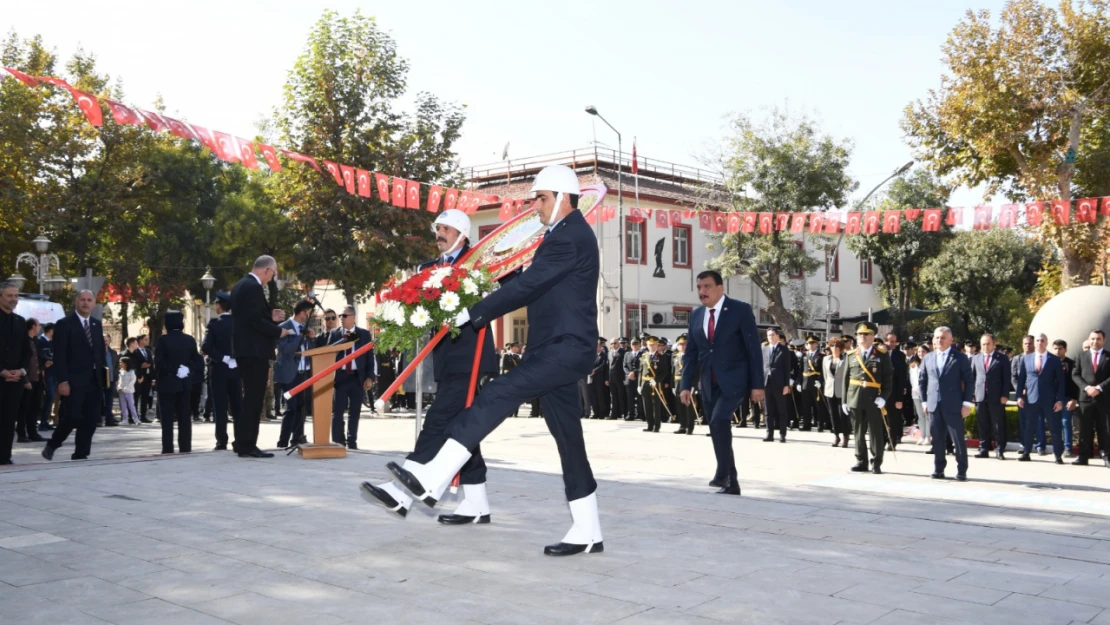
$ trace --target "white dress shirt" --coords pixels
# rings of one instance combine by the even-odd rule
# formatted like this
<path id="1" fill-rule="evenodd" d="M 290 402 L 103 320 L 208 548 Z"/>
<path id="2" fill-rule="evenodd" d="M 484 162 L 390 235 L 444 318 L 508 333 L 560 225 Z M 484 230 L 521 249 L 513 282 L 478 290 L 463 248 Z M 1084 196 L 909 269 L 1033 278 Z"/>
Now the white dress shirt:
<path id="1" fill-rule="evenodd" d="M 703 320 L 703 331 L 706 337 L 709 337 L 708 329 L 710 316 L 708 311 L 713 310 L 714 312 L 714 318 L 715 328 L 720 322 L 721 312 L 723 308 L 724 296 L 722 296 L 714 306 L 706 306 L 706 311 Z"/>

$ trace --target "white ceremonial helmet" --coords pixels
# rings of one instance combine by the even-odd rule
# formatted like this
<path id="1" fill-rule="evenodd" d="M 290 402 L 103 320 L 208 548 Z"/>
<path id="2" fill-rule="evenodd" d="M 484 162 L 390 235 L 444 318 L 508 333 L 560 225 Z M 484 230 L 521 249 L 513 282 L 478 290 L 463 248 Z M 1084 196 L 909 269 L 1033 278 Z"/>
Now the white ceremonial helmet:
<path id="1" fill-rule="evenodd" d="M 541 170 L 535 179 L 531 189 L 533 194 L 539 191 L 550 191 L 556 194 L 556 208 L 551 214 L 549 226 L 553 223 L 564 194 L 581 195 L 578 177 L 572 169 L 564 165 L 550 165 Z"/>
<path id="2" fill-rule="evenodd" d="M 449 226 L 459 231 L 462 239 L 469 239 L 470 235 L 471 223 L 469 218 L 465 213 L 460 210 L 454 209 L 448 209 L 439 214 L 431 226 L 431 230 L 435 235 L 437 225 L 442 224 Z"/>

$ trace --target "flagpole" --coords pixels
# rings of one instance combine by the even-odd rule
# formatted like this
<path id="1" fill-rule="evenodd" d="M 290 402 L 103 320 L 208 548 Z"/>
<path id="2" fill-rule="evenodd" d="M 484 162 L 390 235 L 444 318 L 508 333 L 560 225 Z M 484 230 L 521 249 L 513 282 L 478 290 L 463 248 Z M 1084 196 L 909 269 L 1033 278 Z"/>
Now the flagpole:
<path id="1" fill-rule="evenodd" d="M 635 269 L 636 273 L 637 307 L 637 314 L 640 320 L 639 327 L 641 335 L 644 331 L 644 317 L 642 307 L 642 295 L 640 283 L 640 278 L 641 270 L 638 264 Z M 639 206 L 638 166 L 634 173 L 635 203 L 638 208 Z M 640 234 L 642 239 L 646 236 L 647 227 L 645 224 L 644 231 Z M 644 242 L 641 240 L 641 248 L 640 252 L 645 248 Z M 641 263 L 645 262 L 640 253 L 640 262 Z M 634 147 L 636 143 L 636 137 L 634 137 Z M 633 339 L 636 337 L 629 337 Z"/>

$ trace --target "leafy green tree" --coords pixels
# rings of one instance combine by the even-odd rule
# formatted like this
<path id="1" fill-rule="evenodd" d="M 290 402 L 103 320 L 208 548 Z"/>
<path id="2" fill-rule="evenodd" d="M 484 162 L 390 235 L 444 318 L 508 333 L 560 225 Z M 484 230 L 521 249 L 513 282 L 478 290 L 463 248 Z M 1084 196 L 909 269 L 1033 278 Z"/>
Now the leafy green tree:
<path id="1" fill-rule="evenodd" d="M 864 234 L 847 237 L 847 246 L 860 257 L 870 259 L 883 275 L 878 289 L 884 301 L 899 311 L 898 322 L 895 326 L 896 331 L 905 332 L 907 328 L 907 312 L 913 303 L 913 295 L 918 285 L 919 271 L 926 262 L 940 253 L 944 242 L 952 236 L 951 227 L 944 225 L 941 232 L 922 232 L 922 217 L 912 220 L 902 220 L 899 233 Z M 880 211 L 945 206 L 951 192 L 926 171 L 920 169 L 907 176 L 896 179 L 875 207 Z"/>
<path id="2" fill-rule="evenodd" d="M 425 93 L 417 94 L 414 115 L 397 111 L 397 101 L 405 92 L 408 63 L 398 54 L 394 40 L 372 19 L 358 13 L 346 18 L 328 10 L 312 29 L 305 49 L 286 79 L 284 104 L 275 114 L 274 124 L 282 143 L 302 152 L 371 171 L 390 172 L 410 180 L 457 184 L 452 148 L 464 118 L 462 110 Z M 400 266 L 410 266 L 434 253 L 428 228 L 434 216 L 427 211 L 392 208 L 378 200 L 350 195 L 330 177 L 300 163 L 290 163 L 275 184 L 277 203 L 288 208 L 299 243 L 295 246 L 296 272 L 306 282 L 330 278 L 343 290 L 350 304 L 384 282 Z"/>
<path id="3" fill-rule="evenodd" d="M 777 107 L 761 122 L 743 114 L 735 114 L 730 121 L 731 136 L 725 138 L 718 158 L 728 196 L 717 199 L 727 203 L 732 212 L 817 212 L 844 205 L 848 195 L 856 186 L 847 173 L 851 149 L 849 140 L 839 141 L 821 131 L 817 123 L 804 115 L 794 115 Z M 720 253 L 707 264 L 725 276 L 738 275 L 748 278 L 767 296 L 767 310 L 789 338 L 796 337 L 804 316 L 785 296 L 791 273 L 816 271 L 823 262 L 810 256 L 799 242 L 798 237 L 784 230 L 767 235 L 738 233 L 719 235 Z"/>
<path id="4" fill-rule="evenodd" d="M 956 25 L 942 49 L 946 70 L 939 88 L 905 108 L 902 126 L 919 159 L 926 161 L 937 173 L 969 186 L 985 185 L 988 194 L 1003 193 L 1013 201 L 1042 200 L 1105 195 L 1110 193 L 1110 171 L 1105 151 L 1110 143 L 1110 0 L 1064 0 L 1057 11 L 1036 0 L 1011 0 L 1005 4 L 994 27 L 989 11 L 971 12 Z M 1062 288 L 1089 283 L 1102 244 L 1099 225 L 1075 223 L 1062 227 L 1046 222 L 1041 229 L 1041 239 L 1059 249 L 1063 263 Z"/>
<path id="5" fill-rule="evenodd" d="M 1044 248 L 1021 233 L 1008 229 L 994 229 L 989 231 L 958 231 L 944 245 L 939 254 L 925 262 L 920 273 L 921 284 L 931 305 L 947 310 L 953 328 L 960 337 L 969 338 L 980 332 L 1002 333 L 1009 330 L 1016 311 L 1025 308 L 1025 302 L 1033 292 L 1044 257 Z"/>

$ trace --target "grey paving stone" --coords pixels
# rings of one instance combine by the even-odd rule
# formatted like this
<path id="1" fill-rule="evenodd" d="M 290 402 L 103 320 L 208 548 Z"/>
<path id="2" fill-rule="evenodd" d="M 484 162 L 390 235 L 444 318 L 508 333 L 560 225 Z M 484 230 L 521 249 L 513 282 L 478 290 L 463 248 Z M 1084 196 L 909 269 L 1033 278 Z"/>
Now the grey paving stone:
<path id="1" fill-rule="evenodd" d="M 912 592 L 924 595 L 936 596 L 989 605 L 993 605 L 1011 594 L 1009 591 L 991 589 L 963 584 L 958 581 L 950 582 L 939 582 L 935 581 L 924 584 L 913 589 Z"/>
<path id="2" fill-rule="evenodd" d="M 15 586 L 24 586 L 44 582 L 80 577 L 82 573 L 73 569 L 43 561 L 14 551 L 6 550 L 0 550 L 0 581 Z"/>
<path id="3" fill-rule="evenodd" d="M 1013 593 L 996 604 L 997 606 L 1017 611 L 1050 615 L 1054 617 L 1063 617 L 1069 620 L 1089 621 L 1101 612 L 1102 608 L 1086 605 L 1082 605 L 1073 601 L 1063 601 L 1041 597 L 1036 597 L 1018 593 Z"/>
<path id="4" fill-rule="evenodd" d="M 85 576 L 24 586 L 25 590 L 53 602 L 81 609 L 141 601 L 150 597 L 144 594 L 119 585 L 95 577 Z"/>
<path id="5" fill-rule="evenodd" d="M 0 539 L 0 548 L 17 550 L 21 548 L 66 541 L 67 539 L 51 534 L 43 533 L 32 533 L 4 538 Z"/>
<path id="6" fill-rule="evenodd" d="M 151 599 L 131 603 L 85 608 L 85 612 L 116 625 L 228 625 L 228 621 L 194 610 L 158 599 Z"/>

